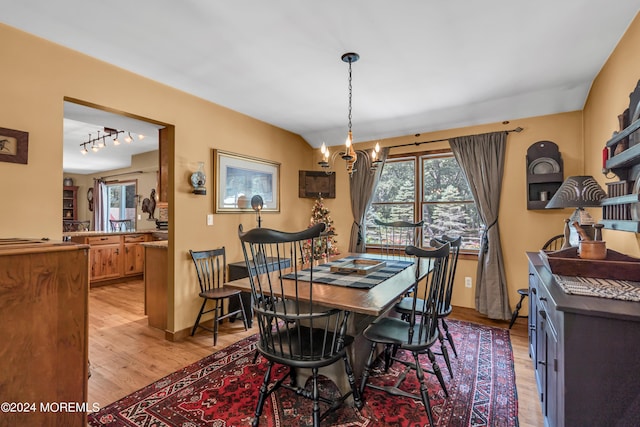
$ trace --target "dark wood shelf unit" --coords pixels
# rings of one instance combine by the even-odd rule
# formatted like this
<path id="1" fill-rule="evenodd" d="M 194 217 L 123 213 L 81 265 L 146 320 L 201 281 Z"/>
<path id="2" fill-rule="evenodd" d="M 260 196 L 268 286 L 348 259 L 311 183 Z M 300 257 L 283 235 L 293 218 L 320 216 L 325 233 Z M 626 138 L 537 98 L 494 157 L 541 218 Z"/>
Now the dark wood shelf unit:
<path id="1" fill-rule="evenodd" d="M 640 202 L 640 194 L 627 194 L 627 195 L 615 197 L 609 197 L 605 199 L 600 204 L 604 206 L 612 205 L 625 204 L 629 204 L 637 202 Z"/>
<path id="2" fill-rule="evenodd" d="M 629 173 L 640 165 L 640 144 L 633 145 L 635 146 L 630 147 L 619 154 L 614 156 L 607 160 L 605 167 L 615 173 L 621 180 L 625 180 L 629 179 Z"/>
<path id="3" fill-rule="evenodd" d="M 77 220 L 77 196 L 78 186 L 63 186 L 63 220 Z"/>
<path id="4" fill-rule="evenodd" d="M 636 133 L 640 127 L 639 111 L 640 99 L 640 80 L 630 95 L 630 106 L 619 117 L 621 131 L 617 132 L 605 145 L 609 155 L 602 173 L 608 174 L 610 170 L 619 178 L 618 182 L 607 183 L 608 197 L 602 201 L 603 217 L 602 223 L 606 229 L 640 233 L 640 219 L 637 214 L 636 204 L 640 203 L 640 197 L 637 190 L 640 177 L 640 134 Z"/>
<path id="5" fill-rule="evenodd" d="M 601 220 L 600 222 L 604 227 L 604 228 L 613 230 L 640 233 L 640 221 L 630 220 Z"/>
<path id="6" fill-rule="evenodd" d="M 557 145 L 550 141 L 538 141 L 530 146 L 527 151 L 526 161 L 527 173 L 527 210 L 540 210 L 545 209 L 548 202 L 553 196 L 562 184 L 564 180 L 563 166 L 563 162 Z M 530 168 L 533 162 L 543 158 L 550 159 L 556 162 L 559 167 L 559 172 L 536 174 L 531 172 Z M 547 200 L 541 200 L 541 193 L 547 192 Z"/>

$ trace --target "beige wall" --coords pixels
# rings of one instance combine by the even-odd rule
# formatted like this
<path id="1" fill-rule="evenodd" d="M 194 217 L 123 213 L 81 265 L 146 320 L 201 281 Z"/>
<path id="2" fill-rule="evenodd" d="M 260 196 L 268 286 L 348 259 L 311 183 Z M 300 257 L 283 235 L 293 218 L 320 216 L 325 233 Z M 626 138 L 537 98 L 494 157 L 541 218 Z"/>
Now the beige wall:
<path id="1" fill-rule="evenodd" d="M 216 148 L 281 162 L 281 212 L 264 214 L 264 226 L 289 229 L 306 228 L 308 219 L 299 212 L 311 212 L 312 200 L 297 198 L 298 170 L 312 168 L 312 151 L 309 145 L 298 136 L 243 115 L 6 26 L 0 24 L 0 55 L 7 66 L 0 68 L 0 127 L 29 132 L 29 153 L 27 165 L 0 162 L 0 199 L 4 201 L 0 224 L 0 237 L 47 237 L 61 240 L 63 174 L 62 169 L 63 102 L 65 96 L 175 126 L 175 154 L 170 155 L 170 252 L 175 258 L 168 267 L 170 278 L 170 303 L 175 309 L 175 316 L 170 315 L 168 330 L 179 331 L 192 325 L 199 306 L 192 264 L 188 257 L 188 250 L 227 246 L 230 261 L 242 260 L 237 233 L 237 225 L 255 226 L 255 217 L 250 214 L 215 214 L 214 226 L 206 226 L 206 215 L 213 212 L 212 150 Z M 207 196 L 192 195 L 188 178 L 197 168 L 198 161 L 204 161 L 208 173 Z"/>
<path id="2" fill-rule="evenodd" d="M 618 116 L 629 106 L 629 94 L 633 92 L 640 78 L 640 54 L 638 48 L 640 44 L 640 15 L 636 17 L 595 80 L 584 109 L 585 135 L 584 143 L 585 149 L 585 169 L 586 173 L 595 177 L 606 190 L 605 182 L 611 182 L 620 180 L 614 176 L 608 180 L 602 173 L 601 152 L 607 142 L 612 136 L 613 132 L 619 130 Z M 626 254 L 633 256 L 640 257 L 640 234 L 609 230 L 603 230 L 603 237 L 607 242 L 607 246 Z M 603 218 L 600 212 L 597 219 Z"/>
<path id="3" fill-rule="evenodd" d="M 0 53 L 6 66 L 0 69 L 0 126 L 29 132 L 29 165 L 0 163 L 0 198 L 5 201 L 0 223 L 0 237 L 61 237 L 62 147 L 63 97 L 70 97 L 175 126 L 175 143 L 170 156 L 170 252 L 176 260 L 169 265 L 171 302 L 177 313 L 169 318 L 169 331 L 179 331 L 191 325 L 199 303 L 192 268 L 186 251 L 225 245 L 231 262 L 242 259 L 236 231 L 239 224 L 255 225 L 253 214 L 215 214 L 214 226 L 206 226 L 206 215 L 213 212 L 212 149 L 216 148 L 281 162 L 281 213 L 264 215 L 264 226 L 287 229 L 307 227 L 313 200 L 297 198 L 298 169 L 317 170 L 318 155 L 298 136 L 152 81 L 0 24 Z M 537 251 L 547 238 L 561 231 L 569 210 L 531 211 L 526 210 L 525 155 L 529 145 L 541 140 L 551 140 L 559 145 L 564 160 L 565 176 L 587 173 L 604 182 L 600 169 L 600 152 L 606 141 L 617 128 L 617 117 L 628 104 L 628 95 L 637 83 L 640 58 L 635 48 L 640 42 L 640 24 L 637 17 L 594 83 L 583 114 L 576 112 L 515 120 L 507 125 L 493 124 L 422 134 L 419 141 L 523 127 L 523 133 L 509 135 L 499 224 L 504 251 L 509 292 L 512 303 L 516 300 L 516 289 L 527 286 L 525 251 Z M 337 175 L 336 199 L 325 200 L 337 230 L 339 248 L 345 252 L 352 220 L 348 199 L 348 176 L 339 168 Z M 611 248 L 630 254 L 640 254 L 637 234 L 608 231 L 604 234 Z M 191 194 L 188 178 L 202 160 L 208 173 L 207 196 L 198 196 Z M 453 304 L 472 307 L 475 293 L 458 284 Z M 475 261 L 461 261 L 459 281 L 465 276 L 475 277 Z M 416 141 L 412 135 L 380 141 L 383 146 Z M 602 217 L 597 209 L 590 212 L 597 218 Z M 373 145 L 363 142 L 358 149 Z M 424 148 L 439 148 L 437 143 Z"/>
<path id="4" fill-rule="evenodd" d="M 548 238 L 562 232 L 565 218 L 571 214 L 570 210 L 527 210 L 526 195 L 526 152 L 530 145 L 542 140 L 548 140 L 557 143 L 563 159 L 565 177 L 582 173 L 582 112 L 567 113 L 515 120 L 511 120 L 508 124 L 497 123 L 422 134 L 417 138 L 413 135 L 382 140 L 380 146 L 389 146 L 504 130 L 522 127 L 523 131 L 519 133 L 510 133 L 507 139 L 507 146 L 501 204 L 499 214 L 499 224 L 503 249 L 507 282 L 511 302 L 513 306 L 518 298 L 516 290 L 528 286 L 526 251 L 538 251 Z M 340 210 L 340 206 L 348 206 L 348 179 L 341 167 L 337 176 L 338 186 L 336 199 L 327 199 L 326 205 L 331 211 L 339 236 L 347 236 L 337 242 L 342 249 L 348 246 L 348 237 L 352 219 L 350 211 Z M 475 285 L 477 258 L 460 260 L 452 304 L 459 306 L 475 307 Z M 448 142 L 419 145 L 419 151 L 449 148 Z M 391 154 L 414 151 L 415 147 L 391 149 Z M 355 145 L 359 149 L 371 149 L 376 141 Z M 471 289 L 464 287 L 464 276 L 472 277 L 473 285 Z M 358 130 L 354 124 L 354 134 Z M 333 147 L 332 152 L 339 148 Z"/>

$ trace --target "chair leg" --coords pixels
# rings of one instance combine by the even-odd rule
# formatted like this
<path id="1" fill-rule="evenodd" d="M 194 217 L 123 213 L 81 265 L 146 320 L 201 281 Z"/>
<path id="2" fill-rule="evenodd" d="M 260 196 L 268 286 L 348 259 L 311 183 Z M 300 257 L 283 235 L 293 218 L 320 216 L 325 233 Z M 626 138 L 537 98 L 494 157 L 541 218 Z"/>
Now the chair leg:
<path id="1" fill-rule="evenodd" d="M 193 336 L 195 333 L 199 325 L 201 317 L 205 308 L 206 302 L 207 304 L 207 301 L 206 297 L 203 301 L 203 303 L 200 310 L 198 314 L 194 325 L 191 332 L 191 336 Z"/>
<path id="2" fill-rule="evenodd" d="M 243 322 L 245 330 L 245 331 L 248 330 L 248 319 L 246 319 L 245 311 L 244 306 L 242 299 L 241 294 L 238 294 L 238 298 L 240 303 L 241 315 Z"/>
<path id="3" fill-rule="evenodd" d="M 313 411 L 313 427 L 320 427 L 320 410 L 319 399 L 318 376 L 318 367 L 314 367 L 312 370 L 312 389 Z"/>
<path id="4" fill-rule="evenodd" d="M 447 366 L 451 378 L 453 378 L 453 374 L 451 365 L 449 357 L 448 351 L 445 345 L 445 338 L 441 331 L 439 325 L 438 328 L 438 338 L 440 342 L 441 352 Z"/>
<path id="5" fill-rule="evenodd" d="M 374 356 L 376 348 L 376 343 L 372 342 L 369 356 L 365 365 L 361 380 L 360 391 L 360 398 L 364 400 L 364 391 L 368 378 L 370 375 L 370 369 L 373 364 L 374 360 Z"/>
<path id="6" fill-rule="evenodd" d="M 429 359 L 431 362 L 433 370 L 433 372 L 436 376 L 444 392 L 446 397 L 449 397 L 448 391 L 445 384 L 440 367 L 439 366 L 436 361 L 435 355 L 433 353 L 429 348 L 427 352 Z"/>
<path id="7" fill-rule="evenodd" d="M 260 394 L 259 395 L 257 406 L 255 412 L 254 418 L 252 421 L 252 426 L 257 427 L 259 423 L 259 419 L 262 413 L 263 408 L 266 398 L 268 394 L 268 385 L 273 364 L 273 362 L 269 361 L 267 367 L 264 377 L 263 382 L 259 390 Z"/>
<path id="8" fill-rule="evenodd" d="M 388 370 L 391 364 L 392 348 L 393 347 L 389 344 L 385 344 L 384 348 L 384 352 L 385 362 L 384 369 L 385 373 L 389 371 Z"/>
<path id="9" fill-rule="evenodd" d="M 522 306 L 522 303 L 526 295 L 521 295 L 521 297 L 518 303 L 517 304 L 515 309 L 512 315 L 512 317 L 509 325 L 509 329 L 511 329 L 517 318 L 520 310 Z"/>
<path id="10" fill-rule="evenodd" d="M 420 364 L 419 359 L 419 354 L 416 352 L 412 352 L 414 357 L 416 369 L 416 375 L 419 382 L 420 386 L 421 399 L 425 408 L 429 422 L 430 427 L 434 425 L 432 411 L 430 403 L 430 399 L 428 393 L 428 389 L 425 383 L 424 378 L 424 373 Z M 429 351 L 430 357 L 433 355 L 431 351 Z"/>
<path id="11" fill-rule="evenodd" d="M 448 325 L 443 317 L 442 319 L 441 317 L 441 322 L 444 329 L 446 338 L 450 345 L 455 357 L 457 358 L 458 356 L 454 341 L 450 332 L 449 331 Z"/>
<path id="12" fill-rule="evenodd" d="M 348 357 L 346 351 L 343 357 L 344 364 L 345 366 L 345 370 L 352 393 L 354 401 L 355 407 L 361 410 L 364 404 L 360 396 L 360 392 L 356 384 L 356 380 Z"/>
<path id="13" fill-rule="evenodd" d="M 214 324 L 213 343 L 214 347 L 215 347 L 217 343 L 219 319 L 220 301 L 216 299 L 215 301 L 214 320 Z"/>

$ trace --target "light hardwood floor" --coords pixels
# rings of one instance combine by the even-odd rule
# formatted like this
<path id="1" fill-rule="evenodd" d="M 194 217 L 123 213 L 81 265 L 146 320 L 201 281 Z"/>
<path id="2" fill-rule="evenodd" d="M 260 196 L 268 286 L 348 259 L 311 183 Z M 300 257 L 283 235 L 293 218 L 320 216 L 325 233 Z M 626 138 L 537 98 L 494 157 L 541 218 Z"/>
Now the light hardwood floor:
<path id="1" fill-rule="evenodd" d="M 241 321 L 221 324 L 217 345 L 214 349 L 211 333 L 202 330 L 181 342 L 172 342 L 164 340 L 164 332 L 148 326 L 144 310 L 144 284 L 141 280 L 90 289 L 89 302 L 89 353 L 92 375 L 89 380 L 88 403 L 97 402 L 101 408 L 167 375 L 239 340 L 257 332 L 256 326 L 245 333 Z M 511 339 L 514 356 L 520 427 L 542 427 L 543 423 L 531 361 L 529 357 L 526 319 L 518 319 L 511 332 Z M 505 328 L 509 322 L 488 320 L 471 309 L 455 308 L 453 318 Z"/>

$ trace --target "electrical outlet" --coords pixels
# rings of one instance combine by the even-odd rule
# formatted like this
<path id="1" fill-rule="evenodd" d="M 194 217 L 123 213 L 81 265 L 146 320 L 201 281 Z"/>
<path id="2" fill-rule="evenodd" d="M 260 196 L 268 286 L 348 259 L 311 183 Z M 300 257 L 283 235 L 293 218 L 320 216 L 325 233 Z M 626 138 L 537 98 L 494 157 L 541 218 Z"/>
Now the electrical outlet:
<path id="1" fill-rule="evenodd" d="M 472 278 L 470 277 L 465 277 L 465 287 L 468 288 L 472 288 Z"/>
<path id="2" fill-rule="evenodd" d="M 141 214 L 138 214 L 137 216 L 137 220 L 141 220 Z"/>
<path id="3" fill-rule="evenodd" d="M 212 226 L 214 223 L 214 218 L 213 214 L 208 214 L 207 217 L 207 224 L 208 226 Z"/>

